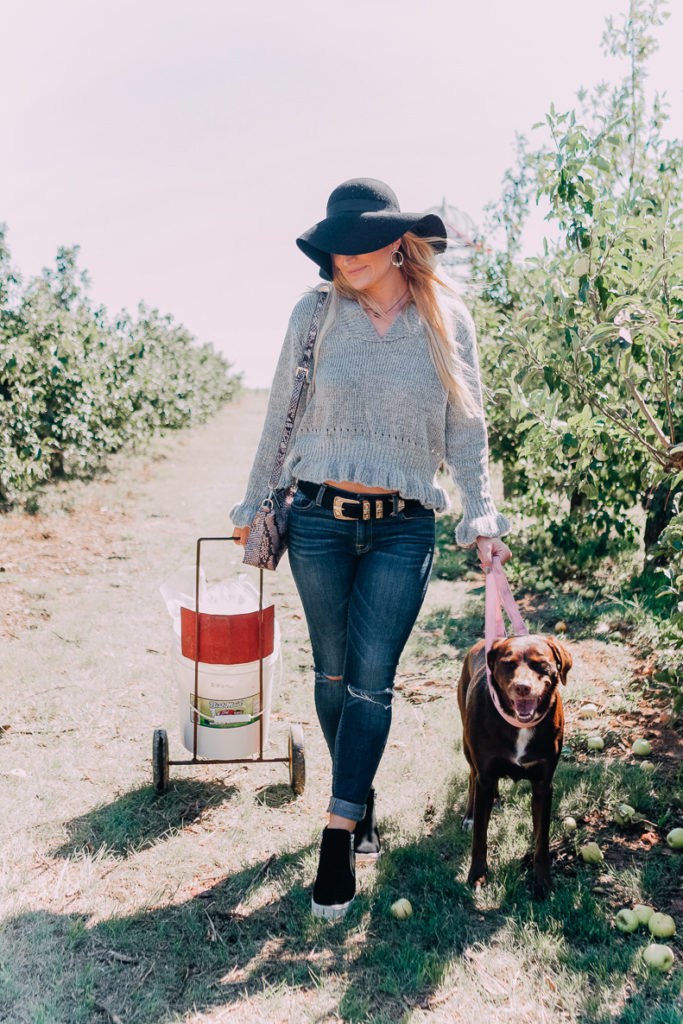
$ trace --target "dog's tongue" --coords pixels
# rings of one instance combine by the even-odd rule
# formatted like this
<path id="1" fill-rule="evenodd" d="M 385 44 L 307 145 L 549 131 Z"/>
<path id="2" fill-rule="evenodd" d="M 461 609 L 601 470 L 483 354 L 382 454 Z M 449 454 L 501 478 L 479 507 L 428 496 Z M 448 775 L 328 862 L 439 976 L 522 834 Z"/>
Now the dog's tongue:
<path id="1" fill-rule="evenodd" d="M 531 718 L 535 712 L 538 705 L 538 699 L 516 699 L 514 702 L 515 710 L 518 718 L 522 720 L 527 720 Z"/>

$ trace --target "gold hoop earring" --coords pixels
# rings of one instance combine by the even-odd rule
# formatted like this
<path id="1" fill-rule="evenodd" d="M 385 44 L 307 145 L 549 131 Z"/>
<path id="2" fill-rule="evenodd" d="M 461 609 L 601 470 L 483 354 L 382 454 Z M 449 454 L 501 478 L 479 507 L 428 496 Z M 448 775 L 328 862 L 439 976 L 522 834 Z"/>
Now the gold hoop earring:
<path id="1" fill-rule="evenodd" d="M 390 260 L 391 264 L 399 269 L 403 265 L 404 261 L 404 256 L 402 252 L 397 249 L 392 252 Z"/>

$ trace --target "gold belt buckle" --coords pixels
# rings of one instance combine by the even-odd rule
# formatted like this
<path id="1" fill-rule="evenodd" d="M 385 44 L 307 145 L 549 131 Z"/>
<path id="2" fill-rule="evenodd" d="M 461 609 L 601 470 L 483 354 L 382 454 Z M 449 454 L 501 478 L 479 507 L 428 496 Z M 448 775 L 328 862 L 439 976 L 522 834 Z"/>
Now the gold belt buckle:
<path id="1" fill-rule="evenodd" d="M 359 501 L 342 497 L 341 495 L 336 495 L 333 501 L 333 513 L 335 518 L 344 520 L 355 521 L 355 517 L 351 517 L 344 514 L 342 506 L 346 503 L 358 505 Z"/>

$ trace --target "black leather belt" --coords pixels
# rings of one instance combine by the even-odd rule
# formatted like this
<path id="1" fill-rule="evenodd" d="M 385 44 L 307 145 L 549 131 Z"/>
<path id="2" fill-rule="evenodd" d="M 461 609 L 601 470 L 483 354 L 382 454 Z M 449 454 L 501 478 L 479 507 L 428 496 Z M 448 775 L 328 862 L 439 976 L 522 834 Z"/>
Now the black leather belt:
<path id="1" fill-rule="evenodd" d="M 386 518 L 396 515 L 404 509 L 419 506 L 420 502 L 414 499 L 403 500 L 397 493 L 384 495 L 356 493 L 345 491 L 326 484 L 318 484 L 306 481 L 298 481 L 298 487 L 309 499 L 315 501 L 318 506 L 332 509 L 335 518 L 354 521 Z"/>

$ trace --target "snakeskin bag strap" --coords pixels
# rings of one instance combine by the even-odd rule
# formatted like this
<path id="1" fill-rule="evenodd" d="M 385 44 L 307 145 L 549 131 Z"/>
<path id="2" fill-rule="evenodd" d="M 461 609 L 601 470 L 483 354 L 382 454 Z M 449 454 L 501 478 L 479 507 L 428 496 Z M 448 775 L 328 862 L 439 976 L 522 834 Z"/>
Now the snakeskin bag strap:
<path id="1" fill-rule="evenodd" d="M 304 384 L 308 377 L 308 371 L 318 330 L 320 318 L 328 293 L 320 292 L 315 306 L 301 362 L 296 371 L 295 380 L 282 434 L 268 483 L 269 492 L 259 508 L 251 524 L 243 559 L 243 563 L 264 569 L 275 569 L 288 546 L 288 524 L 290 508 L 296 489 L 295 484 L 283 489 L 278 488 Z"/>

